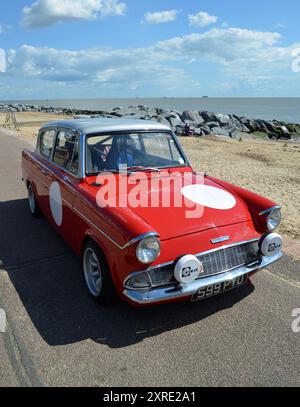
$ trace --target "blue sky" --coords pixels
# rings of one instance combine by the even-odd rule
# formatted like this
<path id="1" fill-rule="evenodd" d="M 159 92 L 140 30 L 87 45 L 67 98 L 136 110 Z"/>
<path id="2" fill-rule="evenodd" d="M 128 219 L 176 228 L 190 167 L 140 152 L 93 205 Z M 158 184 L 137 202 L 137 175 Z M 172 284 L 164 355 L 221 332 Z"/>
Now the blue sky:
<path id="1" fill-rule="evenodd" d="M 176 97 L 221 96 L 300 96 L 300 36 L 298 18 L 300 14 L 300 2 L 296 0 L 277 2 L 273 0 L 192 0 L 186 1 L 126 0 L 11 0 L 0 13 L 0 46 L 6 53 L 6 72 L 0 73 L 0 99 L 20 99 L 134 97 L 153 97 L 172 96 Z"/>

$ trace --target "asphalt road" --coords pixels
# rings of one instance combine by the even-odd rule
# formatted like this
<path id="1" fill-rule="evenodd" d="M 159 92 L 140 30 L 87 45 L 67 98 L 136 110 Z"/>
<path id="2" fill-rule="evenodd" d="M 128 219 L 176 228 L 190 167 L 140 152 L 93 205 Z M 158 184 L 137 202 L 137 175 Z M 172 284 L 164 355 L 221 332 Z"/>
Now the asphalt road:
<path id="1" fill-rule="evenodd" d="M 0 306 L 7 312 L 7 333 L 0 333 L 0 386 L 18 385 L 27 386 L 132 386 L 198 386 L 202 385 L 255 386 L 300 386 L 300 334 L 292 331 L 292 310 L 300 307 L 300 264 L 287 256 L 272 270 L 261 271 L 253 280 L 253 284 L 200 303 L 182 303 L 137 310 L 121 303 L 110 309 L 101 308 L 91 300 L 84 286 L 80 263 L 64 242 L 43 219 L 34 220 L 28 213 L 25 188 L 21 182 L 20 153 L 25 144 L 16 138 L 0 134 L 0 258 L 3 264 L 0 274 Z"/>

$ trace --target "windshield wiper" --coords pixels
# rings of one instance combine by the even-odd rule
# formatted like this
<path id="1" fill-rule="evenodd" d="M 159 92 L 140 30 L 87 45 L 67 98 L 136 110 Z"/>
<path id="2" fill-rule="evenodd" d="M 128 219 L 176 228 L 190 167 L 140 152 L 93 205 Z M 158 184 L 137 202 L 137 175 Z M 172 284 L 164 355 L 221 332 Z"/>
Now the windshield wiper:
<path id="1" fill-rule="evenodd" d="M 132 166 L 130 167 L 126 167 L 118 169 L 104 169 L 101 171 L 99 173 L 110 173 L 117 174 L 132 173 L 135 171 L 151 171 L 160 173 L 162 171 L 158 168 L 154 167 Z M 88 174 L 91 175 L 98 175 L 96 174 Z"/>
<path id="2" fill-rule="evenodd" d="M 159 168 L 153 167 L 134 166 L 129 166 L 131 167 L 127 167 L 128 172 L 129 171 L 132 171 L 137 170 L 146 171 L 161 172 L 161 170 Z"/>

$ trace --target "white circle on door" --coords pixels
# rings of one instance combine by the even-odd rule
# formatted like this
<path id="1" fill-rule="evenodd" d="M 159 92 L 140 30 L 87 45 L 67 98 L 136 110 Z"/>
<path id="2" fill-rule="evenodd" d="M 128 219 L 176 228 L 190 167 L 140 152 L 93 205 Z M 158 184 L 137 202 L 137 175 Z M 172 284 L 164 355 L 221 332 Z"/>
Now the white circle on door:
<path id="1" fill-rule="evenodd" d="M 50 207 L 53 218 L 55 222 L 58 226 L 61 226 L 62 222 L 62 200 L 60 187 L 58 183 L 59 182 L 53 182 L 50 187 L 49 193 Z"/>
<path id="2" fill-rule="evenodd" d="M 181 191 L 185 198 L 186 198 L 193 202 L 203 206 L 215 209 L 224 210 L 232 209 L 236 204 L 236 200 L 234 196 L 228 192 L 222 189 L 210 186 L 198 184 L 184 186 Z"/>

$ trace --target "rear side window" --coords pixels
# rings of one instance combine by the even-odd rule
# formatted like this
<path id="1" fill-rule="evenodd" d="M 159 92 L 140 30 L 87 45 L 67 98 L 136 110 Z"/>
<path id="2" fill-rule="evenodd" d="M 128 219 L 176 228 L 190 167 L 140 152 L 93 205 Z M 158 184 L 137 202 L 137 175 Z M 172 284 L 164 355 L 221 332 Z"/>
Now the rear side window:
<path id="1" fill-rule="evenodd" d="M 53 161 L 58 165 L 74 173 L 77 173 L 79 168 L 79 140 L 77 135 L 72 131 L 60 131 L 57 136 L 54 154 Z"/>
<path id="2" fill-rule="evenodd" d="M 56 134 L 55 130 L 46 130 L 40 134 L 40 144 L 39 142 L 40 148 L 40 152 L 42 156 L 48 159 L 50 159 L 52 152 L 53 148 L 54 140 Z"/>

